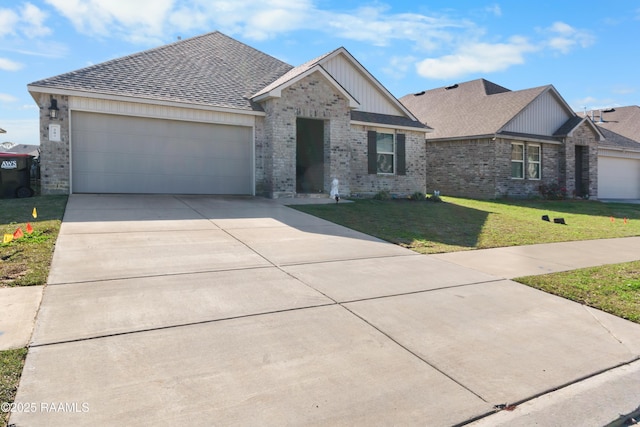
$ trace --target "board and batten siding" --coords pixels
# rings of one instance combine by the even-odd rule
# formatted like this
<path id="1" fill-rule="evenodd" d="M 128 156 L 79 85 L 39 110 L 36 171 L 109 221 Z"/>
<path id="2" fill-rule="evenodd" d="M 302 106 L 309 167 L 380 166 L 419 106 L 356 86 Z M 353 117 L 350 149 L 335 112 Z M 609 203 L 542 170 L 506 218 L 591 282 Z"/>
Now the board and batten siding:
<path id="1" fill-rule="evenodd" d="M 247 114 L 236 114 L 228 112 L 217 111 L 152 104 L 120 101 L 72 96 L 69 99 L 69 106 L 70 110 L 141 117 L 185 121 L 222 124 L 254 127 L 255 123 L 255 115 Z"/>
<path id="2" fill-rule="evenodd" d="M 405 116 L 405 114 L 385 96 L 375 84 L 368 79 L 355 67 L 341 55 L 337 55 L 322 65 L 360 104 L 359 110 L 374 113 Z"/>
<path id="3" fill-rule="evenodd" d="M 503 131 L 514 132 L 527 134 L 544 135 L 551 136 L 565 123 L 569 120 L 571 116 L 555 97 L 551 91 L 546 91 L 537 98 L 503 128 Z"/>

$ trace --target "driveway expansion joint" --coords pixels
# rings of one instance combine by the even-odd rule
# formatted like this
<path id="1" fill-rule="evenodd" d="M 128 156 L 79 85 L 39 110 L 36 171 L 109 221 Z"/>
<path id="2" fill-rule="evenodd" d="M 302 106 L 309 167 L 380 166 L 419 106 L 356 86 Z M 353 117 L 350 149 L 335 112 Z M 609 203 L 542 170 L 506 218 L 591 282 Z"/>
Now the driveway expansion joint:
<path id="1" fill-rule="evenodd" d="M 405 351 L 432 368 L 472 394 L 484 402 L 489 403 L 488 401 L 479 394 L 450 375 L 425 359 L 409 348 L 401 343 L 390 335 L 350 309 L 342 304 L 338 304 L 343 308 L 356 317 L 368 325 L 376 330 Z"/>
<path id="2" fill-rule="evenodd" d="M 113 337 L 130 335 L 147 332 L 180 328 L 198 325 L 218 323 L 219 322 L 250 318 L 269 315 L 305 310 L 338 305 L 334 302 L 301 307 L 248 314 L 222 318 L 183 323 L 128 331 L 112 333 L 74 339 L 57 341 L 56 342 L 37 344 L 30 344 L 29 348 L 46 347 L 71 343 L 88 341 Z"/>

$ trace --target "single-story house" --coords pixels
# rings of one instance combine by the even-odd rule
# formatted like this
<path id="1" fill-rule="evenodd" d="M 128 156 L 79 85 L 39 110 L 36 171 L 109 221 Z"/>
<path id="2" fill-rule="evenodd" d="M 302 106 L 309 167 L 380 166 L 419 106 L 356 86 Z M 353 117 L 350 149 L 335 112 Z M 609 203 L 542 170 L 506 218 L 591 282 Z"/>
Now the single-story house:
<path id="1" fill-rule="evenodd" d="M 343 47 L 299 66 L 294 67 L 218 32 L 213 32 L 31 83 L 27 87 L 40 109 L 41 183 L 43 193 L 134 193 L 266 195 L 272 197 L 288 197 L 304 193 L 329 193 L 332 181 L 338 178 L 340 194 L 373 193 L 383 190 L 398 193 L 425 191 L 425 133 L 430 131 Z"/>
<path id="2" fill-rule="evenodd" d="M 439 190 L 441 194 L 477 198 L 528 197 L 539 194 L 541 185 L 564 187 L 569 196 L 597 197 L 598 183 L 597 165 L 598 143 L 602 138 L 600 131 L 589 119 L 577 116 L 552 85 L 513 91 L 483 79 L 451 85 L 404 96 L 399 100 L 419 119 L 434 130 L 426 135 L 426 191 Z"/>
<path id="3" fill-rule="evenodd" d="M 589 117 L 598 127 L 604 137 L 600 144 L 598 152 L 598 194 L 600 199 L 640 199 L 640 106 L 628 106 L 605 109 L 588 113 L 578 113 L 583 117 Z"/>

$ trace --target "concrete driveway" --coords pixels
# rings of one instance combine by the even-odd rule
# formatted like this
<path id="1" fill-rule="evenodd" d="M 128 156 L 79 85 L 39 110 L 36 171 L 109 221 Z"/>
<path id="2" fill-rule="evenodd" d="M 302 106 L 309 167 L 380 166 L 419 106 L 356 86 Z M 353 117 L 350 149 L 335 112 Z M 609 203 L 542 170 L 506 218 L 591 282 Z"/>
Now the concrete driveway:
<path id="1" fill-rule="evenodd" d="M 424 256 L 263 199 L 185 196 L 72 195 L 69 200 L 16 401 L 16 411 L 9 420 L 17 426 L 46 425 L 96 426 L 101 425 L 452 425 L 468 422 L 494 412 L 494 405 L 521 402 L 637 359 L 640 354 L 640 326 L 489 274 L 434 257 Z"/>

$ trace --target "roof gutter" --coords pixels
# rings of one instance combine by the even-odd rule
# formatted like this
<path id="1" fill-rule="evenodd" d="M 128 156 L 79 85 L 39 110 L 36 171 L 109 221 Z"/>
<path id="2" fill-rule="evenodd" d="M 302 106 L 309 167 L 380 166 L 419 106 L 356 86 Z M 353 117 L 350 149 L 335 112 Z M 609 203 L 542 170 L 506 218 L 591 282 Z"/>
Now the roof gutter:
<path id="1" fill-rule="evenodd" d="M 217 107 L 208 105 L 174 101 L 168 101 L 151 98 L 144 98 L 129 96 L 115 95 L 85 91 L 54 88 L 43 86 L 28 85 L 27 88 L 33 99 L 37 102 L 34 92 L 38 93 L 95 99 L 134 103 L 193 109 L 198 110 L 221 112 L 257 116 L 264 116 L 267 114 L 262 111 L 248 110 L 226 107 Z"/>
<path id="2" fill-rule="evenodd" d="M 371 127 L 375 127 L 392 129 L 401 130 L 411 131 L 425 133 L 425 134 L 433 132 L 433 129 L 428 128 L 414 127 L 405 126 L 388 124 L 384 124 L 373 122 L 366 122 L 362 121 L 352 120 L 350 122 L 351 125 L 359 125 Z"/>

